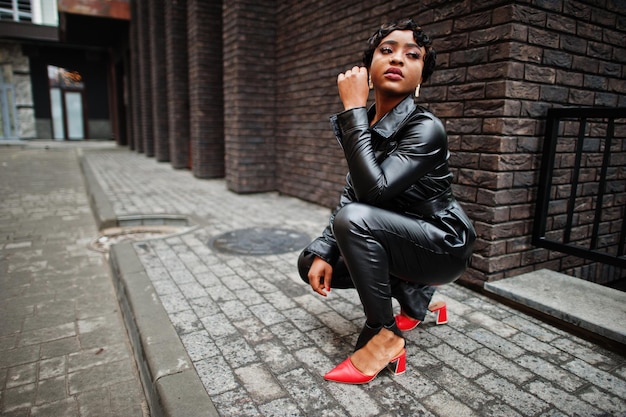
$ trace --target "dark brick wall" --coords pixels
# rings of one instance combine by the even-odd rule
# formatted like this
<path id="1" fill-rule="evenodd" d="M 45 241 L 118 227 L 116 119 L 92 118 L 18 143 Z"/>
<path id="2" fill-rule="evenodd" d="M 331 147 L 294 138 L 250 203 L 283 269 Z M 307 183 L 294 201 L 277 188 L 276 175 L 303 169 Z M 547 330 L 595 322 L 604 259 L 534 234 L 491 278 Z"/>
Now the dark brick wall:
<path id="1" fill-rule="evenodd" d="M 282 101 L 281 93 L 275 89 L 276 78 L 284 69 L 279 67 L 275 58 L 276 9 L 274 0 L 233 0 L 224 3 L 223 15 L 224 27 L 223 41 L 224 47 L 224 83 L 226 183 L 229 189 L 239 193 L 271 191 L 276 189 L 276 122 L 275 103 Z"/>
<path id="2" fill-rule="evenodd" d="M 365 41 L 380 24 L 401 17 L 411 16 L 432 35 L 438 54 L 438 67 L 432 78 L 422 86 L 419 101 L 442 119 L 448 131 L 455 193 L 476 224 L 478 239 L 471 267 L 463 279 L 475 282 L 500 279 L 544 267 L 582 275 L 606 274 L 606 268 L 532 246 L 531 237 L 546 111 L 553 106 L 626 106 L 626 12 L 613 0 L 594 1 L 532 0 L 420 1 L 396 0 L 387 2 L 359 1 L 232 0 L 219 7 L 199 0 L 187 0 L 187 16 L 190 129 L 193 174 L 203 178 L 225 175 L 228 188 L 241 193 L 273 190 L 332 208 L 344 183 L 346 168 L 342 153 L 329 128 L 328 116 L 342 109 L 336 90 L 336 74 L 360 63 Z M 172 153 L 173 160 L 186 154 L 183 144 Z"/>
<path id="3" fill-rule="evenodd" d="M 451 166 L 455 174 L 455 192 L 475 222 L 479 237 L 471 269 L 465 276 L 470 281 L 494 280 L 545 267 L 565 271 L 567 258 L 558 259 L 546 250 L 534 248 L 530 243 L 545 113 L 549 107 L 568 105 L 626 105 L 624 30 L 624 13 L 610 3 L 604 8 L 581 2 L 557 1 L 530 3 L 531 2 L 490 1 L 414 2 L 395 1 L 376 7 L 356 1 L 336 2 L 282 2 L 278 15 L 277 58 L 280 71 L 277 83 L 277 187 L 279 191 L 331 207 L 335 204 L 339 187 L 344 183 L 345 168 L 341 152 L 328 127 L 327 115 L 340 110 L 335 84 L 336 74 L 359 62 L 365 40 L 381 22 L 404 16 L 413 16 L 435 39 L 435 47 L 438 51 L 438 68 L 430 81 L 423 85 L 420 100 L 445 122 L 452 152 Z"/>
<path id="4" fill-rule="evenodd" d="M 151 89 L 154 144 L 154 155 L 157 160 L 162 162 L 170 160 L 169 151 L 168 110 L 168 100 L 166 84 L 165 45 L 165 4 L 164 0 L 152 0 L 149 10 L 150 52 L 151 62 L 155 64 L 150 66 L 151 76 L 150 80 L 151 84 Z"/>
<path id="5" fill-rule="evenodd" d="M 355 1 L 336 2 L 332 1 L 309 2 L 283 1 L 279 8 L 276 54 L 278 73 L 276 85 L 277 109 L 276 147 L 277 151 L 277 188 L 283 193 L 296 196 L 331 208 L 337 203 L 347 170 L 342 152 L 330 129 L 328 117 L 342 109 L 336 87 L 336 76 L 359 62 L 364 43 L 372 30 L 379 25 L 378 19 L 366 12 L 363 2 Z"/>
<path id="6" fill-rule="evenodd" d="M 279 191 L 330 207 L 337 203 L 339 192 L 343 186 L 347 168 L 340 148 L 331 132 L 328 119 L 330 115 L 342 110 L 336 87 L 337 75 L 355 65 L 360 65 L 366 40 L 381 23 L 402 17 L 413 16 L 419 21 L 433 21 L 429 15 L 423 15 L 424 9 L 415 2 L 403 1 L 381 2 L 345 1 L 301 2 L 295 1 L 279 2 L 276 56 L 280 70 L 277 79 L 277 183 Z"/>
<path id="7" fill-rule="evenodd" d="M 165 43 L 166 57 L 165 61 L 167 82 L 167 102 L 168 134 L 171 163 L 174 168 L 189 168 L 190 164 L 189 146 L 190 142 L 189 105 L 189 86 L 187 64 L 188 60 L 187 47 L 187 28 L 186 21 L 187 15 L 186 0 L 165 0 Z"/>
<path id="8" fill-rule="evenodd" d="M 222 10 L 221 1 L 187 0 L 187 20 L 190 123 L 191 150 L 192 160 L 192 171 L 195 176 L 201 178 L 209 178 L 224 177 L 224 121 L 222 75 Z"/>
<path id="9" fill-rule="evenodd" d="M 141 114 L 142 109 L 140 97 L 140 79 L 139 72 L 140 62 L 140 56 L 138 43 L 139 39 L 139 30 L 138 3 L 135 1 L 130 2 L 131 12 L 131 19 L 129 27 L 130 65 L 130 73 L 128 76 L 129 82 L 128 89 L 129 93 L 128 98 L 128 111 L 129 129 L 130 133 L 128 143 L 130 149 L 138 151 L 143 147 L 138 144 L 142 143 Z"/>
<path id="10" fill-rule="evenodd" d="M 479 238 L 469 277 L 478 280 L 492 280 L 516 275 L 543 267 L 560 271 L 572 270 L 567 266 L 568 257 L 531 246 L 530 238 L 533 225 L 541 147 L 544 131 L 544 118 L 548 108 L 568 105 L 579 106 L 626 106 L 626 84 L 623 80 L 625 63 L 623 12 L 619 24 L 617 9 L 609 3 L 606 10 L 583 2 L 551 1 L 535 5 L 493 1 L 487 10 L 456 10 L 453 14 L 437 21 L 435 33 L 440 52 L 440 71 L 434 75 L 430 88 L 424 89 L 424 95 L 433 110 L 445 120 L 450 140 L 457 183 L 456 189 L 475 223 Z M 621 42 L 615 28 L 622 26 Z"/>
<path id="11" fill-rule="evenodd" d="M 151 3 L 147 0 L 137 0 L 138 34 L 138 50 L 140 58 L 139 63 L 139 98 L 141 106 L 141 110 L 140 114 L 141 120 L 141 146 L 136 149 L 150 157 L 154 156 L 154 143 L 153 134 L 154 130 L 152 113 L 151 76 L 151 72 L 150 68 L 152 64 L 150 50 L 149 8 Z"/>

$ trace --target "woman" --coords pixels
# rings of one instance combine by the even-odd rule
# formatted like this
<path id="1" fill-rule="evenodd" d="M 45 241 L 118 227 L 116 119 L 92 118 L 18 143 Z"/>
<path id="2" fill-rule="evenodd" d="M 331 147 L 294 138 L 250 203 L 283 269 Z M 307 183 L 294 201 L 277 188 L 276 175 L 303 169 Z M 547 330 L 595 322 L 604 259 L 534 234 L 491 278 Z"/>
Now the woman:
<path id="1" fill-rule="evenodd" d="M 323 296 L 333 287 L 343 288 L 354 286 L 364 307 L 366 322 L 359 336 L 353 355 L 325 375 L 326 380 L 347 383 L 365 383 L 370 381 L 387 365 L 393 362 L 397 374 L 405 371 L 406 356 L 404 339 L 393 314 L 392 297 L 397 297 L 404 313 L 419 314 L 417 298 L 429 297 L 430 286 L 453 282 L 463 273 L 471 255 L 475 232 L 469 220 L 451 193 L 452 177 L 447 162 L 449 156 L 446 133 L 442 124 L 434 115 L 413 102 L 421 84 L 427 80 L 434 70 L 436 55 L 429 38 L 410 18 L 381 27 L 369 40 L 364 56 L 365 67 L 354 67 L 338 76 L 337 84 L 344 111 L 330 118 L 336 136 L 343 149 L 349 170 L 347 184 L 323 234 L 305 249 L 299 259 L 300 273 L 314 291 Z M 370 109 L 366 108 L 370 88 L 374 88 L 375 103 Z M 336 265 L 345 266 L 347 271 L 333 270 Z"/>

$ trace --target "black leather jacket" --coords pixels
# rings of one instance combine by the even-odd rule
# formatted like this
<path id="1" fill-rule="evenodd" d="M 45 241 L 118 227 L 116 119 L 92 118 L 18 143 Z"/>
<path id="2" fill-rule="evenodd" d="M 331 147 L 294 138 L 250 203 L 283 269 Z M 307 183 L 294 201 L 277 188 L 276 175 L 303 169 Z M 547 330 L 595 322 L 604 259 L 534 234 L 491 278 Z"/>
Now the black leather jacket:
<path id="1" fill-rule="evenodd" d="M 364 107 L 348 110 L 331 117 L 331 123 L 337 139 L 343 148 L 350 172 L 338 205 L 332 213 L 329 224 L 318 238 L 311 243 L 305 250 L 320 257 L 332 265 L 338 260 L 339 252 L 332 230 L 333 218 L 340 208 L 352 202 L 359 202 L 401 213 L 429 222 L 434 226 L 430 237 L 444 253 L 449 253 L 456 257 L 469 259 L 475 234 L 472 224 L 452 195 L 451 190 L 452 176 L 447 163 L 449 156 L 447 135 L 441 121 L 425 109 L 415 104 L 412 96 L 408 96 L 370 128 L 369 122 L 375 113 L 374 106 L 368 112 Z"/>

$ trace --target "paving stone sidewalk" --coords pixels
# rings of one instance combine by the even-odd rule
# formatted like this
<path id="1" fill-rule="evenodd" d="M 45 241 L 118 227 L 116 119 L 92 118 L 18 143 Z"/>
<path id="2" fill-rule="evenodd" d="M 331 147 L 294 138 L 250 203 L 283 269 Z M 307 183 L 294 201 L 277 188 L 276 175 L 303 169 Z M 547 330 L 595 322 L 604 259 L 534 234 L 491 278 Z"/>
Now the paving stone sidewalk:
<path id="1" fill-rule="evenodd" d="M 351 290 L 334 290 L 326 300 L 316 295 L 298 279 L 295 265 L 299 250 L 276 253 L 244 255 L 216 249 L 215 242 L 230 236 L 233 246 L 250 244 L 235 233 L 247 229 L 280 229 L 315 237 L 325 225 L 330 210 L 276 193 L 238 195 L 227 191 L 224 181 L 195 179 L 191 173 L 123 149 L 84 151 L 83 161 L 96 188 L 105 196 L 111 210 L 119 219 L 181 215 L 191 218 L 194 226 L 168 237 L 127 244 L 118 256 L 133 255 L 137 260 L 128 278 L 141 273 L 152 286 L 141 290 L 159 300 L 177 336 L 215 408 L 205 415 L 249 416 L 626 416 L 626 358 L 456 284 L 440 287 L 434 298 L 447 301 L 450 323 L 437 327 L 431 315 L 415 330 L 407 332 L 407 373 L 395 378 L 385 371 L 371 383 L 360 387 L 324 382 L 323 374 L 348 356 L 364 320 L 357 294 Z"/>
<path id="2" fill-rule="evenodd" d="M 0 146 L 0 416 L 120 416 L 137 417 L 149 415 L 128 339 L 115 294 L 109 267 L 103 254 L 88 249 L 88 243 L 97 237 L 98 231 L 89 205 L 75 145 L 25 146 L 4 146 Z"/>
<path id="3" fill-rule="evenodd" d="M 625 358 L 455 284 L 441 287 L 434 298 L 447 301 L 450 316 L 448 325 L 436 326 L 432 317 L 407 335 L 408 373 L 394 378 L 384 371 L 374 382 L 363 386 L 349 386 L 325 382 L 321 375 L 349 355 L 364 318 L 355 291 L 335 290 L 327 300 L 315 295 L 298 279 L 295 267 L 298 250 L 279 253 L 280 240 L 249 242 L 250 232 L 272 230 L 274 240 L 289 232 L 315 237 L 327 221 L 328 209 L 274 193 L 239 195 L 228 192 L 222 180 L 197 180 L 190 174 L 123 148 L 82 144 L 79 153 L 67 144 L 0 147 L 0 411 L 2 416 L 148 416 L 119 309 L 103 254 L 85 249 L 98 233 L 87 202 L 97 188 L 100 199 L 93 208 L 127 221 L 190 218 L 192 225 L 169 237 L 115 245 L 113 252 L 122 259 L 120 273 L 129 279 L 145 278 L 120 297 L 144 325 L 129 330 L 136 350 L 149 354 L 139 365 L 155 373 L 147 385 L 160 383 L 161 405 L 152 415 L 299 416 L 626 416 L 626 362 Z M 183 376 L 192 373 L 210 404 L 201 396 L 190 396 Z M 270 254 L 242 255 L 227 250 L 237 246 L 266 248 Z M 79 154 L 88 175 L 86 189 L 78 165 Z M 190 403 L 177 408 L 182 398 Z M 197 412 L 180 414 L 195 407 Z"/>

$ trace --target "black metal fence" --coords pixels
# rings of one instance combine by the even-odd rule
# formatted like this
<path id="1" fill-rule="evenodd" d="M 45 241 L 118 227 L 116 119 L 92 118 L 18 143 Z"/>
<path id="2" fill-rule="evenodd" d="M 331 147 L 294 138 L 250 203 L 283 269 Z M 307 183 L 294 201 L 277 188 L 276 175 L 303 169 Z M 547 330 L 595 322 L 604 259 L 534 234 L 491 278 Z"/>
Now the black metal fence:
<path id="1" fill-rule="evenodd" d="M 624 219 L 626 204 L 626 108 L 563 108 L 548 110 L 532 243 L 537 246 L 620 268 L 626 268 L 625 244 L 626 236 L 626 223 Z"/>

